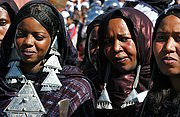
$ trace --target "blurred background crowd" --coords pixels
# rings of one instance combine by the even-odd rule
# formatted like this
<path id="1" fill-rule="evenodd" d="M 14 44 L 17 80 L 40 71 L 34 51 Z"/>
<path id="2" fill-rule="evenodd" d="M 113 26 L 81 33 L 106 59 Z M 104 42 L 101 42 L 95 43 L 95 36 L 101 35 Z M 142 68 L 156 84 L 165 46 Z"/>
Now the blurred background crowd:
<path id="1" fill-rule="evenodd" d="M 87 36 L 86 30 L 88 25 L 99 15 L 107 12 L 114 8 L 131 7 L 132 7 L 141 11 L 147 16 L 149 17 L 153 24 L 154 26 L 156 20 L 161 12 L 167 8 L 174 4 L 178 4 L 179 1 L 180 3 L 180 0 L 49 0 L 51 3 L 55 5 L 55 6 L 63 16 L 67 30 L 74 46 L 77 49 L 78 53 L 78 64 L 80 67 L 81 62 L 82 62 L 84 57 L 84 53 L 85 43 Z M 30 0 L 15 0 L 15 1 L 19 8 Z"/>

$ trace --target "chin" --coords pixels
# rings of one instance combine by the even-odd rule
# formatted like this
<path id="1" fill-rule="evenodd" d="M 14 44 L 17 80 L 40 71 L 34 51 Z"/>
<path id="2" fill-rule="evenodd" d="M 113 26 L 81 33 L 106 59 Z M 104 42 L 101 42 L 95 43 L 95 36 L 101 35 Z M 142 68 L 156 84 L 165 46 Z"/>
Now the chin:
<path id="1" fill-rule="evenodd" d="M 117 68 L 118 70 L 119 71 L 123 73 L 126 73 L 134 70 L 134 68 L 128 67 L 123 67 L 121 68 Z"/>
<path id="2" fill-rule="evenodd" d="M 172 70 L 163 70 L 162 73 L 166 75 L 166 76 L 173 77 L 178 75 L 179 76 L 180 75 L 180 71 Z"/>

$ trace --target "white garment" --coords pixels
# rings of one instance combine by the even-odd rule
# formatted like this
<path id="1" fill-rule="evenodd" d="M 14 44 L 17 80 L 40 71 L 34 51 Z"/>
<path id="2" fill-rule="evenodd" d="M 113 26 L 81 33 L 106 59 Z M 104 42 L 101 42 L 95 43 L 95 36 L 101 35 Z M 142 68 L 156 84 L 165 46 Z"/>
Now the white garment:
<path id="1" fill-rule="evenodd" d="M 142 2 L 141 2 L 134 7 L 134 8 L 142 12 L 152 21 L 153 25 L 154 27 L 155 25 L 156 21 L 159 15 L 157 11 L 151 6 L 146 3 Z"/>

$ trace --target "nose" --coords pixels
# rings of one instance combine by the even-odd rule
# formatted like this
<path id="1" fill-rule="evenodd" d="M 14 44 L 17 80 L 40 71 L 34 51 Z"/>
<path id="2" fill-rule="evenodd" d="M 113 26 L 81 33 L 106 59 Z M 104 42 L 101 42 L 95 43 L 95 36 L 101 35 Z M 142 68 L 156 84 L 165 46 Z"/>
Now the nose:
<path id="1" fill-rule="evenodd" d="M 175 40 L 171 37 L 170 36 L 165 45 L 165 48 L 166 52 L 174 52 L 175 50 Z"/>
<path id="2" fill-rule="evenodd" d="M 115 52 L 118 52 L 123 51 L 122 42 L 117 39 L 116 38 L 113 46 L 115 47 L 113 47 Z"/>
<path id="3" fill-rule="evenodd" d="M 25 37 L 24 42 L 24 44 L 29 45 L 33 45 L 34 40 L 32 35 L 30 34 L 29 34 Z"/>

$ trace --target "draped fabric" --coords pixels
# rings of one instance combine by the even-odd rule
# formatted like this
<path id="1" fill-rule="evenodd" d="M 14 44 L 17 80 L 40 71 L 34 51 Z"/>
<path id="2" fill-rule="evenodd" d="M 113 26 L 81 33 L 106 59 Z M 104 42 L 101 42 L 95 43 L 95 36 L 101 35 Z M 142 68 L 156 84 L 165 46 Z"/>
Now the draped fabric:
<path id="1" fill-rule="evenodd" d="M 62 87 L 57 91 L 49 91 L 41 92 L 40 90 L 42 86 L 41 85 L 41 84 L 43 80 L 46 76 L 48 74 L 40 72 L 36 74 L 25 74 L 26 78 L 29 80 L 36 81 L 33 83 L 36 90 L 41 101 L 47 112 L 46 116 L 45 114 L 44 116 L 51 117 L 49 116 L 58 117 L 59 115 L 59 107 L 57 104 L 60 100 L 65 99 L 70 99 L 70 104 L 68 114 L 68 116 L 75 115 L 79 115 L 82 113 L 86 114 L 88 113 L 90 114 L 86 116 L 89 117 L 93 115 L 93 96 L 91 87 L 90 83 L 86 80 L 86 76 L 81 73 L 79 68 L 67 65 L 66 64 L 60 74 L 58 74 L 58 77 L 61 83 L 62 83 Z M 0 83 L 0 93 L 1 91 L 0 98 L 0 116 L 4 115 L 3 111 L 5 108 L 16 94 L 18 93 L 18 88 L 16 92 L 15 89 L 14 89 L 10 91 L 9 87 L 5 85 L 1 78 Z M 79 107 L 84 105 L 84 107 L 80 109 L 79 108 Z M 86 110 L 88 112 L 82 112 Z M 89 105 L 85 104 L 88 103 Z M 83 114 L 82 117 L 84 117 Z"/>
<path id="2" fill-rule="evenodd" d="M 0 6 L 4 8 L 8 13 L 10 17 L 10 18 L 12 22 L 14 18 L 19 9 L 18 8 L 18 7 L 14 1 L 12 0 L 0 0 Z"/>
<path id="3" fill-rule="evenodd" d="M 142 66 L 141 71 L 140 69 L 140 74 L 138 86 L 136 89 L 139 93 L 143 91 L 147 90 L 151 87 L 152 83 L 151 78 L 151 67 L 150 63 L 152 50 L 152 37 L 153 27 L 152 23 L 147 16 L 146 16 L 141 12 L 135 9 L 127 7 L 124 8 L 116 9 L 106 14 L 101 22 L 99 29 L 99 33 L 98 37 L 99 41 L 99 58 L 100 64 L 99 68 L 100 72 L 100 79 L 96 79 L 100 81 L 98 85 L 99 86 L 94 86 L 100 88 L 102 84 L 99 84 L 104 82 L 104 81 L 106 69 L 108 61 L 104 53 L 104 40 L 106 37 L 106 33 L 109 20 L 115 15 L 120 17 L 124 19 L 129 29 L 133 39 L 136 45 L 137 53 L 137 58 L 138 64 Z M 131 91 L 134 81 L 136 74 L 136 68 L 132 71 L 126 73 L 122 73 L 113 68 L 111 68 L 108 80 L 107 86 L 107 90 L 114 109 L 119 109 L 123 102 Z M 138 107 L 134 106 L 128 107 L 126 111 L 130 110 L 133 114 L 130 116 L 134 116 L 134 111 L 138 111 L 139 105 L 136 106 Z M 122 110 L 117 113 L 116 112 L 116 116 L 126 110 L 120 109 Z M 128 117 L 128 114 L 123 115 Z M 96 92 L 100 92 L 102 91 L 98 91 Z"/>
<path id="4" fill-rule="evenodd" d="M 56 104 L 61 100 L 66 98 L 70 99 L 70 105 L 68 113 L 68 116 L 76 116 L 87 117 L 93 115 L 93 107 L 94 97 L 92 91 L 91 85 L 88 81 L 86 76 L 82 74 L 80 69 L 74 66 L 66 65 L 64 64 L 74 64 L 75 58 L 71 59 L 69 58 L 76 55 L 76 51 L 71 46 L 72 43 L 66 35 L 66 32 L 62 15 L 59 13 L 55 7 L 45 0 L 40 0 L 36 1 L 31 1 L 26 4 L 20 9 L 15 18 L 15 20 L 10 26 L 3 40 L 1 54 L 2 54 L 0 72 L 0 116 L 4 115 L 3 111 L 13 98 L 18 92 L 22 86 L 22 84 L 16 84 L 8 85 L 3 81 L 5 81 L 5 77 L 9 69 L 7 66 L 9 62 L 9 58 L 14 40 L 17 26 L 22 20 L 28 17 L 33 17 L 40 22 L 41 25 L 47 30 L 50 35 L 52 40 L 56 33 L 58 44 L 58 52 L 60 53 L 59 60 L 62 68 L 57 75 L 59 79 L 62 84 L 60 90 L 53 91 L 53 90 L 44 92 L 40 91 L 43 82 L 47 75 L 47 73 L 42 72 L 42 70 L 34 74 L 24 73 L 23 68 L 21 70 L 28 80 L 34 81 L 33 85 L 34 85 L 36 91 L 47 113 L 47 114 L 43 116 L 51 117 L 49 116 L 55 117 L 59 117 L 59 106 Z M 41 11 L 41 16 L 38 15 L 36 10 L 32 11 L 28 11 L 28 7 L 39 4 L 46 7 L 45 11 L 50 8 L 46 13 Z M 46 57 L 45 55 L 45 59 L 49 58 L 48 52 Z M 25 12 L 27 9 L 28 13 Z M 47 18 L 46 20 L 45 15 Z"/>
<path id="5" fill-rule="evenodd" d="M 174 91 L 170 83 L 169 77 L 163 74 L 159 69 L 157 65 L 156 60 L 153 65 L 152 76 L 153 83 L 153 87 L 152 88 L 147 96 L 146 100 L 145 100 L 141 109 L 139 113 L 139 117 L 179 117 L 180 115 L 180 96 L 179 92 Z M 179 18 L 180 18 L 180 5 L 174 5 L 163 11 L 157 20 L 154 30 L 153 36 L 153 40 L 154 40 L 157 32 L 157 29 L 160 24 L 160 23 L 166 16 L 173 15 Z M 152 59 L 155 60 L 154 56 Z"/>

